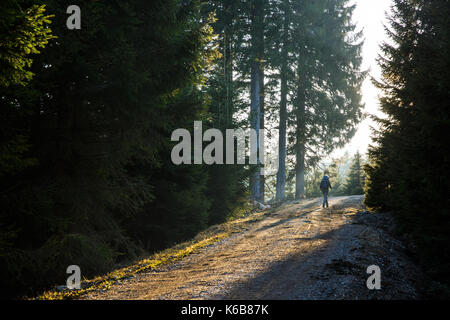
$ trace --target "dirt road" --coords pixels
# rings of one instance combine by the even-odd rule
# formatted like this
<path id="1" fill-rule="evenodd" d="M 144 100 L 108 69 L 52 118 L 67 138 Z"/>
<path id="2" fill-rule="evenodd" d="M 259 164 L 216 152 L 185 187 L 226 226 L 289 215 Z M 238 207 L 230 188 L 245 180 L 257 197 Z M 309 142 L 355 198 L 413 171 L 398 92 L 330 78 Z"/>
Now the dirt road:
<path id="1" fill-rule="evenodd" d="M 105 292 L 97 291 L 84 295 L 83 299 L 300 299 L 419 299 L 415 286 L 420 273 L 406 256 L 404 245 L 392 235 L 392 220 L 388 214 L 374 214 L 364 211 L 361 196 L 331 198 L 329 211 L 320 208 L 318 199 L 286 204 L 253 225 L 248 229 L 186 258 L 181 261 L 158 270 L 136 275 L 133 279 L 114 286 Z M 381 270 L 381 290 L 369 290 L 366 285 L 366 281 L 369 276 L 366 272 L 369 265 L 378 265 Z"/>

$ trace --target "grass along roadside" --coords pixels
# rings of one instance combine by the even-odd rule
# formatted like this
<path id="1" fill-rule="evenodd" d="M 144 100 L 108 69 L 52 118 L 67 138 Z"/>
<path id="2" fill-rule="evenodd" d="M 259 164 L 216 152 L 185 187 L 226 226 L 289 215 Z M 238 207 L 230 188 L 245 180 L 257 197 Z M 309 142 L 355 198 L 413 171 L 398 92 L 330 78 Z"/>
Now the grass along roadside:
<path id="1" fill-rule="evenodd" d="M 155 270 L 159 268 L 181 260 L 185 257 L 189 255 L 197 252 L 201 249 L 219 242 L 229 237 L 233 234 L 246 230 L 252 224 L 263 219 L 266 215 L 275 212 L 276 208 L 264 211 L 258 211 L 251 213 L 246 216 L 235 218 L 221 224 L 212 226 L 201 232 L 191 240 L 176 245 L 172 247 L 156 253 L 146 258 L 136 261 L 125 267 L 120 268 L 106 274 L 90 279 L 83 279 L 81 283 L 81 289 L 68 290 L 70 289 L 60 290 L 56 287 L 39 295 L 31 300 L 63 300 L 76 299 L 89 292 L 100 290 L 107 290 L 114 285 L 120 285 L 122 282 L 134 277 L 137 274 Z"/>

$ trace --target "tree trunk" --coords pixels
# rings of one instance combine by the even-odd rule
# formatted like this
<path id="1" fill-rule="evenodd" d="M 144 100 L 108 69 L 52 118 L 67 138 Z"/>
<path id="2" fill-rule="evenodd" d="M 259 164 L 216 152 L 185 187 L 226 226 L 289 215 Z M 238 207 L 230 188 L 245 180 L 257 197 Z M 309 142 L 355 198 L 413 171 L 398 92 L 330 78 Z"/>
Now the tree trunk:
<path id="1" fill-rule="evenodd" d="M 305 159 L 305 144 L 303 143 L 297 143 L 296 148 L 296 193 L 295 198 L 298 199 L 303 199 L 305 195 L 305 181 L 304 179 L 305 167 L 304 163 Z"/>
<path id="2" fill-rule="evenodd" d="M 296 157 L 296 199 L 300 199 L 304 198 L 305 192 L 305 182 L 304 178 L 305 168 L 305 143 L 306 145 L 305 136 L 306 129 L 305 112 L 305 90 L 302 83 L 301 73 L 299 72 L 298 88 L 297 92 L 296 105 L 296 143 L 295 147 Z"/>
<path id="3" fill-rule="evenodd" d="M 258 34 L 259 38 L 260 46 L 258 54 L 260 62 L 259 67 L 260 99 L 260 129 L 265 129 L 264 118 L 265 115 L 264 110 L 265 107 L 264 102 L 264 35 L 263 30 Z M 260 174 L 260 194 L 259 198 L 261 202 L 264 202 L 265 196 L 265 176 Z M 261 170 L 263 170 L 265 163 L 261 165 Z M 260 148 L 264 149 L 264 145 L 260 144 Z M 264 158 L 264 150 L 262 150 L 262 155 Z M 264 15 L 263 11 L 261 14 Z"/>
<path id="4" fill-rule="evenodd" d="M 278 157 L 279 161 L 279 165 L 277 175 L 276 198 L 277 201 L 283 201 L 285 198 L 286 171 L 286 140 L 287 130 L 286 126 L 287 118 L 287 81 L 286 76 L 282 71 L 281 80 L 281 91 L 280 112 L 279 135 L 279 153 Z"/>
<path id="5" fill-rule="evenodd" d="M 281 82 L 281 89 L 280 110 L 279 133 L 279 150 L 278 159 L 279 163 L 277 175 L 276 192 L 276 201 L 283 201 L 285 198 L 286 170 L 286 137 L 287 131 L 286 127 L 287 123 L 287 90 L 288 92 L 287 83 L 287 55 L 288 47 L 287 49 L 288 33 L 288 21 L 287 16 L 288 14 L 287 7 L 285 9 L 284 24 L 282 56 L 282 61 L 280 74 Z"/>
<path id="6" fill-rule="evenodd" d="M 259 167 L 260 163 L 259 151 L 260 147 L 259 131 L 261 128 L 261 117 L 263 117 L 263 108 L 262 101 L 264 81 L 263 74 L 264 72 L 262 67 L 264 48 L 263 44 L 264 40 L 264 26 L 263 22 L 264 14 L 264 0 L 254 0 L 252 7 L 252 15 L 251 38 L 252 49 L 251 74 L 251 103 L 250 118 L 251 128 L 257 132 L 257 165 Z M 259 168 L 255 173 L 250 179 L 251 197 L 254 200 L 263 201 L 261 190 L 263 190 L 263 180 Z"/>
<path id="7" fill-rule="evenodd" d="M 229 4 L 225 10 L 226 12 L 226 25 L 224 29 L 224 75 L 226 88 L 225 109 L 225 128 L 231 128 L 232 121 L 233 117 L 233 103 L 232 99 L 233 95 L 233 76 L 232 63 L 233 59 L 232 54 L 233 23 L 233 11 L 234 9 L 232 4 Z"/>
<path id="8" fill-rule="evenodd" d="M 255 61 L 253 61 L 251 67 L 251 103 L 250 118 L 251 128 L 255 130 L 258 133 L 260 129 L 260 98 L 259 91 L 260 93 L 259 68 L 259 64 Z M 252 176 L 250 180 L 251 196 L 253 200 L 259 200 L 260 196 L 260 179 L 261 175 L 258 169 Z M 259 134 L 256 135 L 257 143 L 257 163 L 259 166 L 259 152 L 258 152 L 260 145 Z"/>

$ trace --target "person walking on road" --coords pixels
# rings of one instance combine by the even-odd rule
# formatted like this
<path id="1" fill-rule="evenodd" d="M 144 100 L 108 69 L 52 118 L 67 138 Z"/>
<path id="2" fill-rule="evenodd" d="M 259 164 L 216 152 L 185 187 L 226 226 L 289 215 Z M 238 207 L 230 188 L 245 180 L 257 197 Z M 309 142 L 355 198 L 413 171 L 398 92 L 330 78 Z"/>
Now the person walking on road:
<path id="1" fill-rule="evenodd" d="M 324 208 L 326 204 L 327 209 L 329 207 L 328 202 L 328 195 L 329 189 L 333 189 L 332 188 L 329 177 L 328 178 L 327 173 L 326 171 L 320 183 L 320 189 L 323 194 L 323 202 L 322 207 Z"/>

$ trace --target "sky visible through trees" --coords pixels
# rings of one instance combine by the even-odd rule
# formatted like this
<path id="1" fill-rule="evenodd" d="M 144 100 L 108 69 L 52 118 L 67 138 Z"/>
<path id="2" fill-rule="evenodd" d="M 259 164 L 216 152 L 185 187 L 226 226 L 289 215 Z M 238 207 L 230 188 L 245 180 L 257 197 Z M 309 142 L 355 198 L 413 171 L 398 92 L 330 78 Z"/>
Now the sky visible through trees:
<path id="1" fill-rule="evenodd" d="M 391 0 L 381 0 L 377 1 L 363 0 L 354 1 L 356 7 L 352 20 L 356 22 L 359 29 L 364 29 L 364 36 L 365 40 L 362 53 L 363 59 L 362 69 L 369 70 L 370 75 L 378 80 L 381 76 L 381 71 L 376 61 L 379 50 L 379 45 L 384 41 L 389 41 L 383 26 L 387 23 L 386 16 L 390 11 L 390 8 L 393 4 Z M 353 154 L 358 150 L 361 154 L 365 154 L 368 146 L 371 142 L 371 133 L 370 126 L 378 127 L 375 122 L 368 118 L 364 120 L 359 124 L 357 132 L 352 140 L 344 147 L 333 152 L 329 158 L 341 156 L 346 152 Z M 378 116 L 382 116 L 382 112 L 379 108 L 378 96 L 380 92 L 372 83 L 370 77 L 367 77 L 362 86 L 362 98 L 365 105 L 364 111 L 370 114 L 374 114 Z"/>

